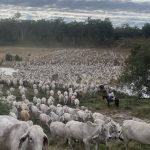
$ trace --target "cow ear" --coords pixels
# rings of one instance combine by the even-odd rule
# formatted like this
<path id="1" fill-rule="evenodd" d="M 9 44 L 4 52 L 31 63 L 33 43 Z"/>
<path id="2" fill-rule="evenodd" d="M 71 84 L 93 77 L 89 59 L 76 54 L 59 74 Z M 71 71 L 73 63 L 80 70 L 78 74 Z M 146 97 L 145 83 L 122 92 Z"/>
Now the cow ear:
<path id="1" fill-rule="evenodd" d="M 43 150 L 48 150 L 48 148 L 49 144 L 47 136 L 45 135 L 43 138 Z"/>
<path id="2" fill-rule="evenodd" d="M 19 144 L 19 148 L 18 146 L 19 150 L 22 146 L 23 142 L 25 142 L 25 141 L 29 136 L 29 131 L 28 131 L 23 135 L 22 136 L 20 139 Z"/>

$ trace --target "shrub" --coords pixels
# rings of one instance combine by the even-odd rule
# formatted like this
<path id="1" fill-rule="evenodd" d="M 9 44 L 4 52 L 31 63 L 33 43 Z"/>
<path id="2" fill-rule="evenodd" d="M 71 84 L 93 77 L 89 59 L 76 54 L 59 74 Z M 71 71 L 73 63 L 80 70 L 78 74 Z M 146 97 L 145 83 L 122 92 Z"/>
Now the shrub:
<path id="1" fill-rule="evenodd" d="M 12 61 L 13 60 L 13 56 L 12 55 L 8 53 L 7 55 L 6 53 L 5 60 L 8 61 Z"/>
<path id="2" fill-rule="evenodd" d="M 5 60 L 8 61 L 14 61 L 12 60 L 18 61 L 22 61 L 22 57 L 21 57 L 18 55 L 17 54 L 14 56 L 8 53 L 7 55 L 6 53 Z"/>
<path id="3" fill-rule="evenodd" d="M 14 60 L 17 61 L 22 61 L 22 57 L 18 56 L 20 55 L 15 55 L 15 56 Z"/>
<path id="4" fill-rule="evenodd" d="M 143 85 L 147 87 L 150 88 L 150 56 L 150 47 L 146 45 L 136 45 L 131 51 L 131 53 L 126 62 L 126 64 L 127 64 L 123 75 L 122 78 L 125 82 L 129 84 L 134 83 L 135 83 L 135 85 L 138 90 L 142 88 L 142 84 Z"/>

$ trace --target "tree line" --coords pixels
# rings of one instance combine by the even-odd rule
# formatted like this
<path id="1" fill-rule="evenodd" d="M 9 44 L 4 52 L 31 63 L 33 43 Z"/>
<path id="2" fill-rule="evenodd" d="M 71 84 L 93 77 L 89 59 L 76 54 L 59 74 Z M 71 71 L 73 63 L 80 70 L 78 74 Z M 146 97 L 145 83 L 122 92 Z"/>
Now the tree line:
<path id="1" fill-rule="evenodd" d="M 23 20 L 11 18 L 12 19 L 1 19 L 0 22 L 0 45 L 4 44 L 31 43 L 38 43 L 48 45 L 54 45 L 56 44 L 72 46 L 80 46 L 93 45 L 98 46 L 102 44 L 107 44 L 120 39 L 123 38 L 133 38 L 142 37 L 149 38 L 150 36 L 150 24 L 145 24 L 141 29 L 137 27 L 131 27 L 127 24 L 123 25 L 120 27 L 113 27 L 113 26 L 111 22 L 107 17 L 105 20 L 97 19 L 93 19 L 89 18 L 83 22 L 71 21 L 73 22 L 66 22 L 61 18 L 50 20 Z"/>

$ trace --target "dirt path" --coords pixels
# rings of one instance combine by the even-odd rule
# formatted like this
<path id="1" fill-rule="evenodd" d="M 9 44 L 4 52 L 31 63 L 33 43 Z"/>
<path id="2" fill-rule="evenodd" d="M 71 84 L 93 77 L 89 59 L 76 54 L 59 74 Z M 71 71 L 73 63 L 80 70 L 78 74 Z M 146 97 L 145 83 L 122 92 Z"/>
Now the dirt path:
<path id="1" fill-rule="evenodd" d="M 109 117 L 114 118 L 112 119 L 122 125 L 123 121 L 125 120 L 129 120 L 135 118 L 136 119 L 140 119 L 148 123 L 150 123 L 150 120 L 143 118 L 138 118 L 132 115 L 132 112 L 128 111 L 129 112 L 123 111 L 125 112 L 119 112 L 117 109 L 116 111 L 114 110 L 110 113 L 109 111 L 105 111 L 102 113 L 106 115 L 107 116 L 111 116 Z"/>

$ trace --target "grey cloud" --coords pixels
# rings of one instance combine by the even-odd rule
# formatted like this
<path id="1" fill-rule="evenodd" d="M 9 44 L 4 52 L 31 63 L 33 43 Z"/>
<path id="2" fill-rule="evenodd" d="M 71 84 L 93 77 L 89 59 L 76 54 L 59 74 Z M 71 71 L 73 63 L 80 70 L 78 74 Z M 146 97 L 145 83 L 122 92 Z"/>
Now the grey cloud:
<path id="1" fill-rule="evenodd" d="M 61 17 L 63 18 L 67 21 L 75 20 L 80 21 L 84 20 L 88 17 L 91 17 L 97 19 L 103 19 L 107 17 L 109 17 L 112 22 L 116 26 L 120 25 L 124 23 L 128 23 L 133 26 L 134 25 L 140 26 L 140 27 L 145 23 L 149 22 L 150 14 L 150 3 L 144 2 L 137 2 L 138 0 L 105 0 L 0 0 L 0 18 L 6 18 L 10 17 L 15 13 L 18 11 L 22 14 L 22 19 L 51 19 Z"/>
<path id="2" fill-rule="evenodd" d="M 150 10 L 150 3 L 144 2 L 136 3 L 133 1 L 129 1 L 107 0 L 0 0 L 0 4 L 6 4 L 17 5 L 26 6 L 39 7 L 46 6 L 60 8 L 77 9 L 86 9 L 93 10 L 97 9 L 108 10 L 120 10 L 141 11 L 141 12 L 145 11 L 149 12 Z"/>

